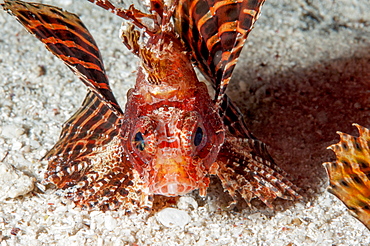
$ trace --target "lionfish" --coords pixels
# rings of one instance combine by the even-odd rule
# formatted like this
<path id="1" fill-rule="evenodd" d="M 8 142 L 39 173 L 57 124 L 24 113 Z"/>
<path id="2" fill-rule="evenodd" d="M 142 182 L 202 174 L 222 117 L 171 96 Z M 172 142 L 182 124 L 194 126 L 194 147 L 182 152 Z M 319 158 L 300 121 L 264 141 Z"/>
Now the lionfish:
<path id="1" fill-rule="evenodd" d="M 326 169 L 329 177 L 330 184 L 328 188 L 329 191 L 340 199 L 348 208 L 352 215 L 362 222 L 370 230 L 370 130 L 357 124 L 353 124 L 357 127 L 360 136 L 356 137 L 341 132 L 337 132 L 340 136 L 340 142 L 331 146 L 327 147 L 335 152 L 337 159 L 335 162 L 329 162 L 323 164 Z"/>
<path id="2" fill-rule="evenodd" d="M 97 5 L 123 18 L 127 22 L 121 31 L 122 42 L 140 59 L 135 86 L 127 92 L 127 103 L 123 111 L 118 104 L 110 88 L 99 50 L 91 34 L 76 15 L 55 7 L 44 4 L 5 0 L 3 7 L 27 29 L 46 45 L 47 49 L 63 61 L 82 81 L 89 89 L 82 106 L 63 126 L 59 141 L 44 157 L 48 162 L 44 183 L 52 183 L 78 206 L 87 209 L 123 209 L 127 212 L 151 210 L 154 195 L 173 196 L 183 195 L 198 189 L 201 197 L 206 195 L 211 175 L 216 175 L 221 181 L 223 187 L 233 198 L 233 204 L 240 195 L 249 204 L 252 198 L 258 198 L 271 208 L 271 201 L 278 197 L 291 200 L 301 198 L 295 186 L 286 178 L 286 174 L 274 162 L 263 143 L 256 139 L 247 128 L 241 112 L 225 93 L 233 71 L 246 39 L 260 13 L 264 0 L 150 0 L 147 12 L 140 11 L 132 5 L 128 9 L 118 8 L 106 0 L 89 0 Z M 214 100 L 209 94 L 206 84 L 198 80 L 194 68 L 198 68 L 215 90 Z"/>

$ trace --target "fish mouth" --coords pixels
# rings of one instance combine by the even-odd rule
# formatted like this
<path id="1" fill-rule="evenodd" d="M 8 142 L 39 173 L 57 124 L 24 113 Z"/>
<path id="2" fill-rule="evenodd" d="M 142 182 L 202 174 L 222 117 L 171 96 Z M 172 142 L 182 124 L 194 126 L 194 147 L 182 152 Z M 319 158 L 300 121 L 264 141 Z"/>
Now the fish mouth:
<path id="1" fill-rule="evenodd" d="M 153 162 L 152 170 L 152 174 L 149 178 L 149 188 L 152 193 L 155 194 L 167 196 L 174 196 L 183 195 L 188 193 L 194 190 L 199 188 L 199 184 L 204 177 L 199 176 L 200 173 L 203 173 L 198 171 L 199 165 L 194 165 L 193 160 L 189 158 L 181 156 L 176 156 L 176 158 L 159 158 Z"/>
<path id="2" fill-rule="evenodd" d="M 173 182 L 165 182 L 158 184 L 156 184 L 151 187 L 150 187 L 153 194 L 162 195 L 172 197 L 182 195 L 184 195 L 198 188 L 191 184 L 184 182 L 175 182 L 171 181 Z"/>

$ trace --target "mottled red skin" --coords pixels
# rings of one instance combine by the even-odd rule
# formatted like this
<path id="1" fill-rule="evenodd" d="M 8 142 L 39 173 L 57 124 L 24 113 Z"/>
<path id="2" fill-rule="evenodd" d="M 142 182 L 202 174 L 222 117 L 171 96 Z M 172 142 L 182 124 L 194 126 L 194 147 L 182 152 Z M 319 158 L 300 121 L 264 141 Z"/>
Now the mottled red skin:
<path id="1" fill-rule="evenodd" d="M 199 189 L 201 194 L 205 196 L 209 181 L 207 175 L 210 167 L 215 161 L 224 139 L 224 129 L 222 121 L 209 95 L 205 84 L 198 81 L 190 60 L 181 43 L 174 35 L 163 34 L 155 36 L 147 43 L 149 54 L 142 52 L 143 60 L 150 59 L 150 69 L 144 61 L 139 68 L 136 85 L 128 94 L 126 108 L 121 132 L 126 133 L 122 138 L 122 142 L 130 161 L 149 187 L 150 191 L 154 194 L 173 196 L 185 194 L 193 190 Z M 135 145 L 134 139 L 137 132 L 141 132 L 144 137 L 145 149 L 141 151 Z M 203 134 L 202 142 L 196 147 L 193 142 L 195 133 L 198 127 L 202 128 Z M 146 79 L 151 72 L 160 79 L 158 84 L 153 84 Z"/>

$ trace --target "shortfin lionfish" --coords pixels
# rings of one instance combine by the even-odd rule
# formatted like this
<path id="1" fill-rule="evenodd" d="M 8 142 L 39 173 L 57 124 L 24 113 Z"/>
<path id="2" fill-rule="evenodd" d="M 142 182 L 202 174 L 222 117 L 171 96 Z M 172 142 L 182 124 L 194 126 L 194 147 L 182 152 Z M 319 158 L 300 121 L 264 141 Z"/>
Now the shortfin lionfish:
<path id="1" fill-rule="evenodd" d="M 166 0 L 149 0 L 148 13 L 141 11 L 132 5 L 127 9 L 117 8 L 108 0 L 89 0 L 95 4 L 125 19 L 126 23 L 121 33 L 122 41 L 139 59 L 136 86 L 127 92 L 127 103 L 124 109 L 120 107 L 111 90 L 99 50 L 92 36 L 77 15 L 49 5 L 6 0 L 2 7 L 16 18 L 26 29 L 46 45 L 47 49 L 64 62 L 81 80 L 89 90 L 81 107 L 63 126 L 59 141 L 44 157 L 48 162 L 44 183 L 52 183 L 80 207 L 88 209 L 125 209 L 128 213 L 140 209 L 151 210 L 154 195 L 179 196 L 198 189 L 200 196 L 205 196 L 210 182 L 210 174 L 219 177 L 225 190 L 236 200 L 239 195 L 249 203 L 252 198 L 258 198 L 271 208 L 271 201 L 278 197 L 292 200 L 302 197 L 296 192 L 297 188 L 286 178 L 286 174 L 274 162 L 263 143 L 254 137 L 247 128 L 242 113 L 225 92 L 246 39 L 260 13 L 264 0 Z M 198 68 L 216 91 L 212 100 L 205 84 L 197 79 L 194 67 Z"/>

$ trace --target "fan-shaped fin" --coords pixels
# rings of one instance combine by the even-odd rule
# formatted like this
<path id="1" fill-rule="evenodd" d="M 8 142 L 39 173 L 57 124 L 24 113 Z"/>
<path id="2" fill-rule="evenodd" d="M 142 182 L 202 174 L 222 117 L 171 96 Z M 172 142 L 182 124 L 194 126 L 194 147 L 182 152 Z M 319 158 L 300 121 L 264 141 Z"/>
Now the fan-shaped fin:
<path id="1" fill-rule="evenodd" d="M 179 0 L 175 14 L 175 29 L 185 43 L 189 48 L 197 65 L 205 76 L 212 82 L 216 89 L 216 102 L 221 103 L 225 92 L 238 58 L 243 47 L 246 39 L 260 13 L 264 0 L 193 0 Z"/>
<path id="2" fill-rule="evenodd" d="M 298 188 L 289 181 L 286 177 L 286 173 L 277 166 L 274 162 L 270 162 L 254 154 L 253 149 L 263 148 L 263 143 L 257 140 L 241 138 L 228 137 L 225 142 L 219 154 L 216 164 L 211 172 L 219 177 L 225 190 L 227 190 L 235 200 L 238 192 L 249 204 L 251 199 L 257 197 L 272 209 L 271 201 L 278 197 L 284 199 L 293 200 L 302 198 L 297 192 Z M 260 145 L 260 147 L 256 147 L 256 145 Z"/>
<path id="3" fill-rule="evenodd" d="M 359 129 L 359 137 L 355 137 L 350 135 L 339 132 L 340 138 L 340 142 L 331 146 L 327 147 L 335 152 L 337 159 L 335 162 L 329 162 L 323 164 L 326 169 L 329 177 L 330 184 L 328 188 L 329 191 L 340 199 L 348 208 L 353 216 L 360 220 L 369 230 L 370 228 L 370 130 L 360 126 L 357 124 L 353 124 Z"/>
<path id="4" fill-rule="evenodd" d="M 78 16 L 53 6 L 35 3 L 28 3 L 21 1 L 6 1 L 2 5 L 5 10 L 16 18 L 30 33 L 35 35 L 38 39 L 46 45 L 47 49 L 64 62 L 84 83 L 91 90 L 118 115 L 123 113 L 118 105 L 110 89 L 99 50 L 93 38 Z"/>
<path id="5" fill-rule="evenodd" d="M 45 183 L 52 182 L 59 188 L 64 189 L 61 193 L 69 197 L 78 205 L 84 208 L 93 209 L 115 209 L 121 207 L 126 209 L 126 211 L 131 211 L 142 208 L 150 211 L 151 205 L 151 199 L 148 195 L 148 187 L 143 182 L 128 160 L 122 147 L 120 134 L 121 124 L 121 119 L 116 116 L 93 92 L 89 92 L 80 109 L 64 124 L 60 139 L 51 151 L 50 150 L 44 158 L 49 161 L 47 172 L 45 174 Z"/>

